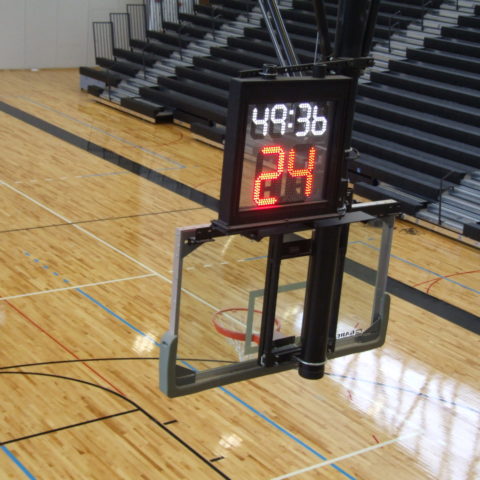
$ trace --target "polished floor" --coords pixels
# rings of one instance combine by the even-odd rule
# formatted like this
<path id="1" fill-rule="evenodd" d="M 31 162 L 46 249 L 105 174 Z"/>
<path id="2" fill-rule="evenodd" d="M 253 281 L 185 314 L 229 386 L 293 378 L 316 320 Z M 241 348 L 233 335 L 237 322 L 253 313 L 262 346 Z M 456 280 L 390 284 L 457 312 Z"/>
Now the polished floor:
<path id="1" fill-rule="evenodd" d="M 242 479 L 473 480 L 480 478 L 480 393 L 479 370 L 480 250 L 399 220 L 396 225 L 391 262 L 392 292 L 391 321 L 384 348 L 329 361 L 325 379 L 307 382 L 291 371 L 169 400 L 158 388 L 158 342 L 168 327 L 172 274 L 173 240 L 176 227 L 207 223 L 216 217 L 223 152 L 193 140 L 188 130 L 169 124 L 155 126 L 98 104 L 79 90 L 78 72 L 72 69 L 34 72 L 0 71 L 0 343 L 0 479 L 212 479 L 217 478 Z M 254 255 L 233 240 L 220 249 L 215 263 L 198 265 L 204 280 L 195 291 L 209 317 L 222 307 L 238 306 L 234 291 L 225 292 L 217 272 Z M 352 256 L 369 266 L 374 234 L 366 225 L 352 230 Z"/>

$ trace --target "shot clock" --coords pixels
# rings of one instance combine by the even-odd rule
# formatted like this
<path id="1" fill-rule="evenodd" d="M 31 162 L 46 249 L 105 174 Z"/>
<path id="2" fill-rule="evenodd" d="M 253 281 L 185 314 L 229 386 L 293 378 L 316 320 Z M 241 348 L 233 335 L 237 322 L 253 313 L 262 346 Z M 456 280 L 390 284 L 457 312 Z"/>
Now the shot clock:
<path id="1" fill-rule="evenodd" d="M 236 230 L 256 225 L 289 222 L 335 213 L 339 205 L 341 175 L 344 158 L 344 128 L 351 115 L 349 107 L 352 83 L 349 78 L 336 76 L 323 78 L 304 77 L 271 79 L 233 79 L 231 85 L 225 144 L 219 219 L 216 224 L 227 230 Z"/>

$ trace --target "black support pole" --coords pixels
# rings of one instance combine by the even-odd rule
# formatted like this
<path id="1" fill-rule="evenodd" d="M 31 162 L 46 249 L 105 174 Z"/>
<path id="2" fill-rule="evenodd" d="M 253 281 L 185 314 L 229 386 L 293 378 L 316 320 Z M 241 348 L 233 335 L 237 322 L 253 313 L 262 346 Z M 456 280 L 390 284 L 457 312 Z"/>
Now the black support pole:
<path id="1" fill-rule="evenodd" d="M 373 0 L 340 0 L 338 9 L 336 35 L 335 38 L 335 57 L 340 57 L 359 58 L 364 52 L 364 43 L 370 18 L 370 13 Z"/>
<path id="2" fill-rule="evenodd" d="M 336 304 L 335 296 L 337 283 L 336 278 L 341 272 L 336 271 L 339 264 L 340 237 L 342 231 L 341 227 L 316 228 L 311 258 L 308 272 L 301 340 L 302 349 L 299 358 L 299 373 L 303 378 L 312 379 L 322 378 L 324 374 L 324 365 L 327 359 L 329 328 L 332 312 Z"/>
<path id="3" fill-rule="evenodd" d="M 333 51 L 331 45 L 329 35 L 328 24 L 326 16 L 326 12 L 323 0 L 313 0 L 314 9 L 316 22 L 318 30 L 321 40 L 321 46 L 322 56 L 325 61 L 331 56 Z"/>
<path id="4" fill-rule="evenodd" d="M 272 353 L 273 345 L 273 336 L 275 324 L 276 303 L 277 297 L 282 254 L 283 235 L 272 235 L 269 239 L 269 246 L 264 293 L 264 297 L 262 315 L 262 322 L 260 336 L 258 362 L 264 366 L 273 366 L 274 360 Z"/>

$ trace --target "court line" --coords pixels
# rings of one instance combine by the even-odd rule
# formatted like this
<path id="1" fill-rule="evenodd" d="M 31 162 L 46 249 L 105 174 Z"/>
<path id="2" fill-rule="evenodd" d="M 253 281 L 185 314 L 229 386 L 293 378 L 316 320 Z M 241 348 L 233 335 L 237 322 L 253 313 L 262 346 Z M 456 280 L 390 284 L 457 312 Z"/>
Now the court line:
<path id="1" fill-rule="evenodd" d="M 431 400 L 435 400 L 443 403 L 448 404 L 453 407 L 461 408 L 475 413 L 480 415 L 480 410 L 466 405 L 459 404 L 456 402 L 445 399 L 442 397 L 435 397 L 428 394 L 404 387 L 394 385 L 390 385 L 380 382 L 373 380 L 358 378 L 358 377 L 341 374 L 333 373 L 327 373 L 326 371 L 325 375 L 333 377 L 341 378 L 356 381 L 373 385 L 379 386 L 386 389 L 392 389 L 408 393 Z"/>
<path id="2" fill-rule="evenodd" d="M 75 179 L 81 178 L 96 177 L 101 177 L 121 175 L 125 175 L 130 172 L 125 172 L 119 171 L 121 172 L 111 172 L 92 174 L 81 175 L 56 177 L 48 177 L 40 179 L 36 178 L 25 180 L 17 180 L 12 183 L 19 184 L 36 184 L 46 182 L 54 182 Z"/>
<path id="3" fill-rule="evenodd" d="M 219 211 L 219 200 L 205 193 L 199 191 L 183 183 L 128 158 L 118 154 L 71 133 L 30 114 L 26 112 L 0 101 L 0 111 L 7 114 L 63 141 L 101 159 L 130 172 L 183 197 L 209 208 L 215 211 Z"/>
<path id="4" fill-rule="evenodd" d="M 36 480 L 36 476 L 35 478 L 31 473 L 17 458 L 8 448 L 2 445 L 0 445 L 0 447 L 6 454 L 20 469 L 30 480 Z"/>
<path id="5" fill-rule="evenodd" d="M 139 329 L 118 315 L 100 302 L 84 292 L 78 291 L 83 295 L 92 300 L 98 306 L 110 314 L 130 328 L 133 328 L 136 332 L 140 334 L 159 347 L 159 343 L 151 337 L 146 335 Z M 269 419 L 260 412 L 249 405 L 241 399 L 237 397 L 224 387 L 220 387 L 222 390 L 233 398 L 241 403 L 263 419 L 275 426 L 282 432 L 302 445 L 304 443 L 300 440 L 295 438 L 286 430 L 278 424 L 274 425 Z M 363 381 L 370 383 L 374 383 L 385 388 L 392 388 L 405 391 L 425 398 L 428 400 L 434 400 L 434 398 L 420 392 L 416 392 L 412 390 L 396 386 L 392 386 L 355 378 L 353 378 L 354 380 Z M 475 411 L 473 409 L 457 404 L 453 402 L 449 402 L 439 397 L 437 400 L 450 403 L 450 405 Z M 346 378 L 352 378 L 335 374 L 327 374 L 327 375 Z M 320 458 L 324 458 L 321 454 L 317 454 Z M 306 448 L 312 448 L 307 445 Z"/>
<path id="6" fill-rule="evenodd" d="M 76 228 L 94 238 L 115 251 L 141 266 L 151 273 L 153 273 L 171 283 L 171 280 L 157 272 L 135 259 L 129 255 L 88 231 L 77 225 L 72 225 Z M 15 191 L 26 198 L 30 200 L 34 203 L 40 206 L 60 218 L 64 219 L 64 221 L 69 221 L 67 219 L 39 202 L 26 194 L 17 189 L 16 189 L 4 181 L 0 181 L 0 183 Z M 243 405 L 248 405 L 238 397 L 237 401 L 241 401 Z M 230 392 L 222 387 L 226 392 Z M 142 335 L 147 336 L 146 333 Z M 279 424 L 278 427 L 282 428 Z M 353 476 L 348 478 L 354 478 Z M 117 317 L 115 313 L 116 319 Z M 368 244 L 365 245 L 369 246 Z M 235 398 L 236 396 L 232 397 Z M 121 319 L 121 317 L 118 318 Z"/>
<path id="7" fill-rule="evenodd" d="M 129 146 L 136 148 L 143 152 L 175 165 L 175 167 L 163 168 L 161 170 L 185 169 L 187 167 L 179 162 L 157 153 L 157 152 L 147 149 L 135 143 L 118 136 L 112 134 L 98 127 L 78 119 L 46 105 L 24 96 L 18 95 L 20 96 L 12 96 L 15 98 L 19 98 L 26 101 L 31 104 L 36 105 L 47 110 L 55 113 L 76 123 L 80 124 L 114 139 Z M 159 146 L 165 146 L 182 140 L 183 133 L 180 138 L 168 143 Z"/>
<path id="8" fill-rule="evenodd" d="M 139 214 L 118 216 L 114 217 L 107 217 L 95 219 L 83 220 L 78 221 L 74 222 L 43 225 L 5 230 L 1 230 L 0 234 L 27 231 L 50 228 L 55 228 L 60 227 L 77 225 L 84 224 L 88 224 L 100 222 L 113 221 L 138 218 L 149 216 L 165 215 L 166 214 L 188 212 L 192 211 L 201 210 L 205 207 L 193 207 L 189 208 L 174 210 L 167 210 L 159 212 L 151 212 Z"/>
<path id="9" fill-rule="evenodd" d="M 325 459 L 327 458 L 311 447 L 277 423 L 270 419 L 264 414 L 253 407 L 236 395 L 224 387 L 217 387 L 222 391 L 242 405 L 253 412 L 268 423 L 276 428 L 291 439 L 318 457 Z M 78 292 L 128 327 L 149 340 L 159 348 L 161 344 L 152 337 L 146 334 L 138 328 L 103 304 L 85 292 L 77 288 Z M 351 480 L 355 480 L 355 478 L 335 465 L 332 466 L 334 468 Z M 187 362 L 183 361 L 181 362 L 192 368 Z"/>
<path id="10" fill-rule="evenodd" d="M 0 444 L 5 445 L 14 443 L 49 434 L 82 426 L 98 422 L 140 411 L 138 407 L 127 411 L 120 412 L 113 414 L 105 416 L 68 425 L 29 435 L 5 441 L 0 443 Z"/>
<path id="11" fill-rule="evenodd" d="M 293 434 L 268 417 L 264 414 L 253 407 L 225 387 L 217 387 L 229 396 L 233 398 L 268 423 L 314 455 L 326 461 L 326 463 L 350 480 L 356 480 L 354 477 L 337 465 L 335 464 L 335 460 L 327 460 L 327 457 L 321 454 L 307 444 L 298 437 Z"/>
<path id="12" fill-rule="evenodd" d="M 81 226 L 74 224 L 71 220 L 43 204 L 25 193 L 2 180 L 0 180 L 0 184 L 5 186 L 43 209 L 67 223 L 70 223 L 73 227 L 89 236 L 105 246 L 120 254 L 132 262 L 142 267 L 150 273 L 157 275 L 167 281 L 172 282 L 168 278 L 157 272 L 143 263 L 124 252 Z"/>
<path id="13" fill-rule="evenodd" d="M 95 362 L 124 361 L 136 361 L 140 360 L 157 361 L 157 363 L 159 359 L 157 355 L 156 357 L 119 357 L 97 358 L 84 358 L 69 360 L 63 360 L 40 362 L 21 364 L 6 366 L 0 366 L 0 371 L 16 368 L 22 368 L 35 366 L 36 367 L 50 365 L 55 365 L 72 363 Z M 223 364 L 233 364 L 238 362 L 214 359 L 196 358 L 178 358 L 179 361 L 216 363 Z"/>
<path id="14" fill-rule="evenodd" d="M 4 302 L 32 325 L 43 333 L 60 347 L 74 358 L 80 360 L 78 356 L 71 350 L 62 343 L 41 326 L 32 319 L 21 310 L 7 300 L 4 301 Z M 125 397 L 125 395 L 104 377 L 92 367 L 86 363 L 82 362 L 83 365 L 94 374 L 109 385 L 120 394 Z"/>
<path id="15" fill-rule="evenodd" d="M 393 254 L 389 255 L 395 259 L 415 267 L 421 270 L 437 277 L 441 280 L 445 280 L 456 285 L 471 291 L 477 294 L 480 294 L 480 291 L 456 281 L 451 279 L 446 276 L 440 274 L 430 270 L 417 264 L 416 263 Z M 378 251 L 380 249 L 363 241 L 359 241 L 358 243 L 362 244 L 370 248 Z M 429 280 L 434 281 L 435 279 Z"/>
<path id="16" fill-rule="evenodd" d="M 126 281 L 128 281 L 158 276 L 154 273 L 149 273 L 147 274 L 141 275 L 122 278 L 92 283 L 80 285 L 65 287 L 34 292 L 1 297 L 0 296 L 0 300 L 8 300 L 45 294 L 71 290 L 80 288 L 84 288 L 103 285 L 111 284 Z"/>
<path id="17" fill-rule="evenodd" d="M 101 243 L 105 245 L 134 262 L 141 266 L 151 273 L 153 273 L 166 280 L 170 283 L 173 283 L 168 278 L 155 271 L 141 262 L 135 259 L 129 255 L 122 251 L 85 229 L 77 225 L 71 225 L 90 236 L 96 239 Z M 64 221 L 69 222 L 67 218 L 60 214 L 59 214 L 48 207 L 42 204 L 28 195 L 5 182 L 0 180 L 0 184 L 2 184 L 6 186 L 34 203 L 60 218 Z M 117 315 L 113 312 L 111 313 L 118 319 L 124 322 L 125 324 L 130 326 L 131 324 Z M 248 404 L 239 398 L 232 394 L 233 398 L 238 399 L 243 405 L 247 406 Z M 38 122 L 47 123 L 40 120 L 26 113 L 26 116 L 32 117 Z M 217 210 L 218 208 L 218 200 L 211 197 L 214 202 Z M 163 177 L 169 182 L 175 182 L 175 184 L 180 183 L 166 177 Z M 356 480 L 352 476 L 345 472 L 345 474 L 349 479 Z M 134 327 L 133 328 L 140 333 L 144 333 L 142 332 L 132 325 L 130 328 Z M 285 430 L 280 425 L 276 424 L 281 431 Z M 81 292 L 78 288 L 78 291 L 84 295 L 84 296 L 89 295 L 84 292 Z M 204 199 L 207 199 L 209 196 L 202 194 Z M 103 306 L 104 309 L 111 312 L 107 307 Z M 4 112 L 6 104 L 3 104 Z M 9 109 L 18 110 L 12 107 Z M 142 334 L 146 337 L 149 338 L 146 334 Z M 228 392 L 224 387 L 220 387 L 223 389 Z M 249 407 L 255 411 L 256 411 L 253 407 Z M 1 105 L 4 102 L 0 102 L 0 107 Z M 158 176 L 162 174 L 157 173 Z M 267 417 L 260 417 L 265 419 Z M 96 300 L 95 303 L 99 304 Z M 150 339 L 155 341 L 157 343 L 154 339 Z M 19 112 L 24 113 L 20 111 Z M 25 115 L 22 116 L 25 117 Z M 72 351 L 73 356 L 74 355 Z"/>
<path id="18" fill-rule="evenodd" d="M 136 327 L 125 320 L 107 307 L 91 297 L 98 306 L 103 309 L 129 327 L 134 329 L 138 333 L 148 338 L 152 342 L 154 342 L 159 347 L 159 343 L 154 339 L 148 336 Z M 219 387 L 226 393 L 230 395 L 236 400 L 240 402 L 249 408 L 258 415 L 258 414 L 262 414 L 241 399 L 233 394 L 223 387 Z M 195 295 L 192 296 L 199 298 L 198 300 L 209 305 L 206 301 Z M 88 298 L 90 296 L 84 292 L 78 291 L 80 293 Z M 279 429 L 283 432 L 283 427 L 277 424 Z M 266 418 L 268 417 L 260 417 L 267 421 Z M 283 433 L 287 434 L 286 429 Z M 170 284 L 171 280 L 167 279 Z M 347 476 L 350 474 L 345 472 Z M 299 438 L 298 440 L 300 443 L 301 441 Z"/>
<path id="19" fill-rule="evenodd" d="M 149 419 L 175 440 L 221 476 L 227 480 L 232 480 L 228 476 L 197 451 L 184 440 L 176 434 L 151 414 L 134 401 L 125 395 L 119 393 L 104 386 L 88 381 L 77 378 L 70 377 L 54 374 L 39 372 L 20 372 L 2 371 L 0 375 L 15 375 L 34 376 L 50 378 L 76 382 L 85 385 L 97 388 L 120 398 L 129 403 L 136 408 Z M 33 476 L 29 478 L 36 479 Z"/>
<path id="20" fill-rule="evenodd" d="M 219 210 L 219 200 L 202 193 L 195 189 L 163 175 L 138 163 L 119 155 L 113 154 L 123 159 L 121 163 L 113 161 L 109 158 L 101 157 L 100 158 L 130 171 L 165 188 L 215 211 Z M 24 111 L 0 101 L 0 110 L 30 125 L 40 129 L 66 142 L 83 148 L 77 144 L 81 140 L 88 143 L 88 141 L 38 118 Z M 395 255 L 391 255 L 391 257 L 412 265 L 434 275 L 442 276 L 416 264 Z M 370 248 L 378 250 L 378 248 L 360 240 L 359 242 Z M 452 280 L 447 280 L 460 286 L 469 289 L 470 288 Z M 480 292 L 473 290 L 476 294 Z M 59 134 L 63 131 L 63 136 Z M 95 154 L 95 152 L 90 151 L 90 153 Z M 136 169 L 131 169 L 133 165 Z M 65 137 L 70 137 L 70 140 Z"/>
<path id="21" fill-rule="evenodd" d="M 282 480 L 290 478 L 298 475 L 304 473 L 324 467 L 330 465 L 334 462 L 336 463 L 352 457 L 360 455 L 386 446 L 395 443 L 417 436 L 423 433 L 423 429 L 422 431 L 412 432 L 396 438 L 364 448 L 354 452 L 329 460 L 301 469 L 279 476 L 273 478 L 270 480 Z"/>

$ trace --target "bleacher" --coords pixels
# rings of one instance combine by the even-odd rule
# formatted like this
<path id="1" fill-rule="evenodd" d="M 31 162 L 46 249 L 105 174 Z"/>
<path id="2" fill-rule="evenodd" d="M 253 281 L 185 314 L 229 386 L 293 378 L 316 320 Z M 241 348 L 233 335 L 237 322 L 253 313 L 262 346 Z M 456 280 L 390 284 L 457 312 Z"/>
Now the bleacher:
<path id="1" fill-rule="evenodd" d="M 378 64 L 360 80 L 352 144 L 360 153 L 350 163 L 350 177 L 358 194 L 372 199 L 396 198 L 408 214 L 478 240 L 480 235 L 480 7 L 472 1 L 462 0 L 435 1 L 407 0 L 400 2 L 385 0 L 381 5 L 375 30 L 373 54 Z M 214 0 L 203 6 L 194 1 L 156 3 L 146 0 L 144 4 L 129 5 L 125 14 L 112 14 L 109 21 L 94 24 L 97 68 L 81 68 L 82 87 L 101 101 L 153 121 L 171 120 L 191 128 L 193 132 L 210 142 L 222 144 L 227 111 L 229 79 L 243 70 L 260 67 L 266 63 L 278 63 L 257 2 L 253 0 Z M 306 0 L 284 0 L 279 2 L 287 30 L 301 62 L 313 62 L 316 50 L 316 31 L 312 3 Z M 327 0 L 326 6 L 330 37 L 334 40 L 337 0 Z"/>

